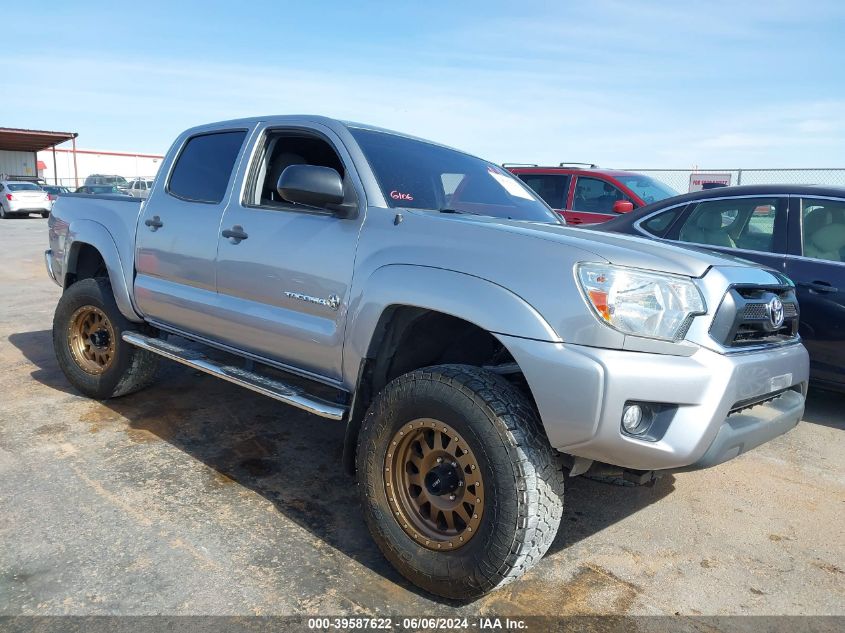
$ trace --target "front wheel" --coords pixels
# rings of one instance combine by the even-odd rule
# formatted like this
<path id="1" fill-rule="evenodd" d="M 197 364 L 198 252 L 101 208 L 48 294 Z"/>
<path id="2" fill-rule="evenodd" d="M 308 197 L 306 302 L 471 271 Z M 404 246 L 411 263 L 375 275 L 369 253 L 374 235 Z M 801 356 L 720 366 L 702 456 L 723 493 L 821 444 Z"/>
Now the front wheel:
<path id="1" fill-rule="evenodd" d="M 130 322 L 121 314 L 117 306 L 108 279 L 90 278 L 73 283 L 61 296 L 55 312 L 53 324 L 53 343 L 58 363 L 71 384 L 86 396 L 98 399 L 106 399 L 123 395 L 139 390 L 153 381 L 158 364 L 158 356 L 130 345 L 121 339 L 123 332 L 141 327 Z"/>
<path id="2" fill-rule="evenodd" d="M 395 379 L 375 398 L 361 426 L 356 461 L 359 486 L 366 522 L 380 549 L 399 572 L 426 591 L 452 599 L 474 599 L 519 577 L 543 556 L 554 539 L 562 516 L 564 479 L 561 465 L 528 401 L 516 388 L 499 376 L 476 367 L 461 365 L 442 365 L 418 370 Z"/>

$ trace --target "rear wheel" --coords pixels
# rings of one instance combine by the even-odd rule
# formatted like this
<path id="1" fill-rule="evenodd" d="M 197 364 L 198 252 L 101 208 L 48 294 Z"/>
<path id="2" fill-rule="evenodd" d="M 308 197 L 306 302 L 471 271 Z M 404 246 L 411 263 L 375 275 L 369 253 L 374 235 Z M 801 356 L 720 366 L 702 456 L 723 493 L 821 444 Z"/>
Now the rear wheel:
<path id="1" fill-rule="evenodd" d="M 356 460 L 360 494 L 368 527 L 384 555 L 407 578 L 429 592 L 449 598 L 466 599 L 478 597 L 519 577 L 541 558 L 553 541 L 562 515 L 563 473 L 556 453 L 552 450 L 533 408 L 516 388 L 500 377 L 473 366 L 445 365 L 418 370 L 395 379 L 376 397 L 362 424 Z"/>
<path id="2" fill-rule="evenodd" d="M 75 283 L 64 292 L 57 306 L 53 323 L 53 343 L 59 365 L 72 385 L 87 396 L 98 399 L 106 399 L 123 395 L 139 390 L 153 381 L 158 364 L 158 356 L 125 343 L 121 338 L 123 331 L 139 329 L 139 325 L 130 323 L 118 310 L 108 279 L 90 278 Z"/>

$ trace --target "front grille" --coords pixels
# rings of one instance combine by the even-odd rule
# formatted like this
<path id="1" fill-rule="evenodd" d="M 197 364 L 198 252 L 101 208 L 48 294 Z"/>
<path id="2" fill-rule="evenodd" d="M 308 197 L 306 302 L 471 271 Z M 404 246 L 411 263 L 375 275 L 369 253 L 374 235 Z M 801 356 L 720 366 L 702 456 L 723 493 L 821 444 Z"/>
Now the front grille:
<path id="1" fill-rule="evenodd" d="M 749 320 L 753 320 L 768 319 L 769 317 L 767 306 L 765 303 L 750 303 L 745 306 L 744 313 L 744 319 Z M 784 315 L 785 319 L 796 317 L 798 314 L 798 309 L 796 303 L 784 303 Z"/>
<path id="2" fill-rule="evenodd" d="M 756 345 L 773 345 L 787 343 L 796 339 L 798 334 L 799 310 L 794 288 L 787 286 L 735 286 L 729 289 L 717 311 L 710 329 L 711 336 L 722 345 L 728 347 L 740 347 Z M 783 313 L 783 322 L 779 326 L 776 321 L 777 312 L 775 298 L 781 301 Z"/>

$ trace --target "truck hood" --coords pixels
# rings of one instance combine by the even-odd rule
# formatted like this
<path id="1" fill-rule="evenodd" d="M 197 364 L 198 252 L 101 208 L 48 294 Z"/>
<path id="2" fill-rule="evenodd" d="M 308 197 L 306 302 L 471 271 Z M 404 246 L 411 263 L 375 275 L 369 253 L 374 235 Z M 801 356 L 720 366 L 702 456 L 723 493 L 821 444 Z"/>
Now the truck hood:
<path id="1" fill-rule="evenodd" d="M 720 254 L 704 249 L 692 247 L 682 247 L 666 242 L 640 237 L 551 224 L 537 223 L 470 215 L 449 216 L 448 221 L 470 222 L 482 224 L 525 236 L 550 241 L 591 253 L 601 260 L 614 264 L 701 278 L 712 266 L 733 266 L 761 268 L 759 264 Z"/>

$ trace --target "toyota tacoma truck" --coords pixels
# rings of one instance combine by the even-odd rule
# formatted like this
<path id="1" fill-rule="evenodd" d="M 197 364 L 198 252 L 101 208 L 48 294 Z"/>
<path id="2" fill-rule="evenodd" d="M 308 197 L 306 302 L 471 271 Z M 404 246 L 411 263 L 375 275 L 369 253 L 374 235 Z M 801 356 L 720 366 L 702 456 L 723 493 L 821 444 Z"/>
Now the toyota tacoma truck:
<path id="1" fill-rule="evenodd" d="M 162 163 L 148 198 L 60 196 L 49 222 L 48 274 L 63 290 L 54 316 L 53 339 L 58 362 L 71 384 L 86 396 L 103 400 L 133 393 L 153 381 L 159 358 L 171 359 L 345 426 L 344 464 L 356 478 L 366 524 L 386 558 L 407 578 L 429 592 L 453 599 L 471 599 L 510 582 L 538 562 L 553 542 L 561 520 L 565 477 L 616 468 L 621 474 L 696 469 L 722 463 L 793 428 L 803 415 L 809 360 L 797 334 L 798 310 L 793 286 L 785 276 L 741 261 L 635 237 L 569 228 L 536 194 L 503 168 L 454 149 L 375 127 L 310 116 L 280 116 L 220 122 L 190 129 L 178 137 Z"/>

